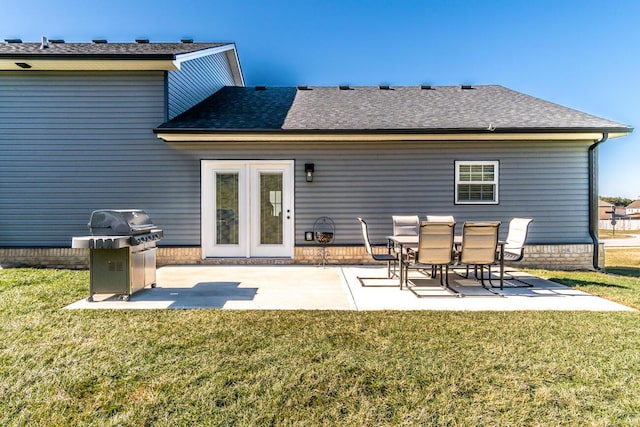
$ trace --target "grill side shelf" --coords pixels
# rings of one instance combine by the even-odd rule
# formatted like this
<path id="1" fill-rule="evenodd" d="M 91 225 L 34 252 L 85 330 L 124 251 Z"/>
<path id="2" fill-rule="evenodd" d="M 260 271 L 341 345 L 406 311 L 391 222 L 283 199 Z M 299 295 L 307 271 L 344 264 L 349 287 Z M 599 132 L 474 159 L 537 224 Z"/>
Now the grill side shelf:
<path id="1" fill-rule="evenodd" d="M 118 249 L 131 246 L 130 240 L 130 236 L 83 236 L 81 237 L 73 237 L 72 242 L 72 248 L 104 249 Z"/>

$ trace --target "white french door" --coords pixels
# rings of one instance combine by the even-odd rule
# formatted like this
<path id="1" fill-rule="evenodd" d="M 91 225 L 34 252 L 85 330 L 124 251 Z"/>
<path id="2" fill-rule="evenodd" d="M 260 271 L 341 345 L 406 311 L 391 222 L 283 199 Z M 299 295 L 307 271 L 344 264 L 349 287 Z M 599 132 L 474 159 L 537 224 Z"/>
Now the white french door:
<path id="1" fill-rule="evenodd" d="M 203 160 L 201 164 L 202 182 L 202 245 L 203 257 L 293 257 L 294 237 L 294 222 L 293 201 L 294 161 L 219 161 Z"/>

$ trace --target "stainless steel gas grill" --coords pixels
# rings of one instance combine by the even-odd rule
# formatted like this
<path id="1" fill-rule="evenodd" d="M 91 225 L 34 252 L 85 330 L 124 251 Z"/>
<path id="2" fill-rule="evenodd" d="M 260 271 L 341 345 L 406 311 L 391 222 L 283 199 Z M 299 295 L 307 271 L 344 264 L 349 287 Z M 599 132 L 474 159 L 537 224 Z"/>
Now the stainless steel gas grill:
<path id="1" fill-rule="evenodd" d="M 97 210 L 92 212 L 88 226 L 92 236 L 74 237 L 72 243 L 72 248 L 90 248 L 90 295 L 88 299 L 92 302 L 94 294 L 119 294 L 123 300 L 128 300 L 130 295 L 148 286 L 155 287 L 156 281 L 156 242 L 163 237 L 163 231 L 155 226 L 146 212 L 132 209 L 130 210 Z"/>

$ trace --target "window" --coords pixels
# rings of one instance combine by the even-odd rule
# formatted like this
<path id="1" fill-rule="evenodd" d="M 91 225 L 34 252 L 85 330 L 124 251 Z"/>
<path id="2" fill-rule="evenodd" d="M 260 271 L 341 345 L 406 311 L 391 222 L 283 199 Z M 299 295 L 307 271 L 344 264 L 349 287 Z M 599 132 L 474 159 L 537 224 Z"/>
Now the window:
<path id="1" fill-rule="evenodd" d="M 455 204 L 498 204 L 499 161 L 456 161 L 455 166 L 456 170 L 455 175 Z"/>

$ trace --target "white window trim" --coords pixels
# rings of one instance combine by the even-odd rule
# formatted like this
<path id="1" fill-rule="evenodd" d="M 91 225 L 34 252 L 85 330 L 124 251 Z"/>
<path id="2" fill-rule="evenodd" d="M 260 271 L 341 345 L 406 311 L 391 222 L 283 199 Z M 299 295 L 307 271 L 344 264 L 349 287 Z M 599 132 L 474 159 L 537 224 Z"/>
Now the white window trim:
<path id="1" fill-rule="evenodd" d="M 454 200 L 455 204 L 474 205 L 492 205 L 499 204 L 499 161 L 459 161 L 455 160 L 455 198 Z M 495 200 L 487 201 L 473 201 L 459 200 L 458 187 L 461 183 L 459 179 L 460 175 L 460 165 L 494 165 L 494 181 L 478 181 L 466 182 L 464 183 L 479 184 L 492 184 L 495 188 L 494 194 L 495 196 Z"/>

